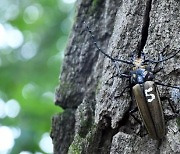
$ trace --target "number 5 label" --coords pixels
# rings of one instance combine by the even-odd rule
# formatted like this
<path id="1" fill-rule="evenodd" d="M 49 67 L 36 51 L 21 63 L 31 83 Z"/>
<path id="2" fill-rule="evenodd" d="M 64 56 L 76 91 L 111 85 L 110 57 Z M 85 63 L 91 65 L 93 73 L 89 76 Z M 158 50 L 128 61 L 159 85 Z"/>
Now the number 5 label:
<path id="1" fill-rule="evenodd" d="M 147 99 L 148 102 L 152 102 L 155 98 L 155 95 L 153 93 L 149 93 L 152 92 L 153 88 L 151 86 L 149 89 L 145 89 L 145 93 L 146 97 L 151 97 Z"/>

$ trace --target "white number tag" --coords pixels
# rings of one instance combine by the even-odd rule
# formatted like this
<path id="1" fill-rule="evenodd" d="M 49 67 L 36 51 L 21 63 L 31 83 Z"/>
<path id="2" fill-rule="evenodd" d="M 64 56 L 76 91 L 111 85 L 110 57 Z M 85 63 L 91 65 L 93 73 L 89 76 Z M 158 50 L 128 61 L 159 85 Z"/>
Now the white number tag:
<path id="1" fill-rule="evenodd" d="M 151 98 L 147 99 L 148 102 L 152 102 L 155 98 L 155 95 L 153 93 L 149 93 L 152 92 L 153 88 L 151 86 L 149 89 L 145 89 L 145 94 L 147 98 L 149 96 Z"/>

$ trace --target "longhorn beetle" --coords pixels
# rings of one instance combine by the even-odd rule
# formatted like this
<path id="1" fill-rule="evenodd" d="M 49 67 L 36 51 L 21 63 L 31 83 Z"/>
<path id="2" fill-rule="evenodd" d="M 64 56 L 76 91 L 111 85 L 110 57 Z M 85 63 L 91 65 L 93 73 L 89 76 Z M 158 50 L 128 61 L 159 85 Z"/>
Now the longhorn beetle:
<path id="1" fill-rule="evenodd" d="M 163 111 L 161 102 L 164 99 L 159 96 L 159 92 L 157 88 L 157 85 L 179 89 L 180 90 L 179 86 L 173 86 L 169 84 L 164 84 L 160 82 L 156 81 L 154 81 L 156 73 L 160 72 L 163 67 L 163 66 L 159 67 L 158 69 L 152 70 L 150 66 L 147 64 L 154 64 L 159 65 L 157 64 L 162 63 L 172 58 L 180 52 L 180 51 L 175 52 L 174 54 L 168 57 L 163 59 L 162 56 L 159 60 L 154 60 L 146 59 L 144 54 L 142 52 L 141 55 L 136 58 L 133 57 L 130 61 L 114 58 L 109 55 L 102 50 L 97 44 L 95 37 L 89 27 L 88 25 L 87 27 L 87 31 L 89 32 L 94 44 L 98 51 L 105 55 L 107 57 L 114 63 L 116 68 L 118 72 L 118 76 L 121 78 L 128 78 L 129 80 L 129 86 L 125 87 L 121 94 L 122 95 L 125 91 L 129 87 L 132 94 L 131 94 L 134 98 L 137 105 L 137 107 L 129 112 L 132 117 L 138 122 L 140 123 L 139 119 L 138 119 L 132 114 L 135 112 L 139 110 L 140 115 L 150 137 L 157 140 L 161 140 L 164 137 L 165 133 L 165 123 Z M 119 64 L 118 62 L 124 63 L 132 66 L 132 70 L 128 74 L 122 73 L 120 71 Z M 173 112 L 177 115 L 175 110 L 172 105 L 169 98 L 163 98 L 167 99 Z"/>

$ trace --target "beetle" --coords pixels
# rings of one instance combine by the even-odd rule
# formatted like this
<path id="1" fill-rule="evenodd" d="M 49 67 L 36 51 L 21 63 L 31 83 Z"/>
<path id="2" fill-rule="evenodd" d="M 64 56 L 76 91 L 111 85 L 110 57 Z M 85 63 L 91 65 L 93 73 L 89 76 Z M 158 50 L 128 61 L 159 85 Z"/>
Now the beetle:
<path id="1" fill-rule="evenodd" d="M 146 59 L 144 53 L 140 52 L 137 57 L 132 57 L 130 61 L 126 60 L 114 58 L 109 55 L 102 50 L 97 44 L 95 37 L 89 27 L 88 25 L 87 27 L 87 31 L 89 32 L 94 44 L 98 51 L 105 55 L 108 58 L 114 63 L 116 68 L 118 72 L 118 77 L 123 78 L 128 78 L 129 80 L 129 86 L 125 87 L 120 96 L 124 93 L 127 88 L 130 88 L 131 94 L 133 98 L 132 99 L 134 98 L 137 106 L 133 110 L 129 111 L 130 115 L 138 122 L 140 123 L 138 119 L 133 115 L 134 112 L 139 111 L 142 120 L 150 137 L 153 139 L 157 140 L 161 140 L 165 135 L 165 120 L 163 112 L 161 99 L 157 86 L 158 85 L 169 87 L 173 88 L 180 89 L 178 86 L 173 86 L 169 84 L 164 84 L 155 80 L 155 77 L 156 73 L 160 72 L 163 67 L 163 62 L 164 62 L 172 58 L 177 55 L 180 51 L 178 51 L 166 58 L 162 58 L 162 56 L 161 55 L 159 60 L 154 60 Z M 120 71 L 120 67 L 118 62 L 124 63 L 132 66 L 132 70 L 128 74 L 122 73 Z M 162 62 L 162 66 L 157 69 L 153 70 L 152 69 L 149 64 L 158 64 Z M 177 115 L 177 114 L 171 103 L 169 98 L 165 97 L 164 99 L 167 99 L 173 112 Z"/>

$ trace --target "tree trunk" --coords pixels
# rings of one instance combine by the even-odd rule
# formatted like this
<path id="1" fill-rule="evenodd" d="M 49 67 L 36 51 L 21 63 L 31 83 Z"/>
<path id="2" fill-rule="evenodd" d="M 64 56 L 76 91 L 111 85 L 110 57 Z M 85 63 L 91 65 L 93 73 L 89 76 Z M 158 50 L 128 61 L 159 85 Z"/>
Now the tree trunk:
<path id="1" fill-rule="evenodd" d="M 69 39 L 69 43 L 66 51 L 61 76 L 60 85 L 56 92 L 56 104 L 64 108 L 64 112 L 60 115 L 53 116 L 51 136 L 53 140 L 55 154 L 99 154 L 144 153 L 180 153 L 180 135 L 177 124 L 175 119 L 166 123 L 166 135 L 159 147 L 157 141 L 150 138 L 146 133 L 145 128 L 140 129 L 139 124 L 127 113 L 132 107 L 130 102 L 131 98 L 128 92 L 124 93 L 123 96 L 119 96 L 123 89 L 129 84 L 127 80 L 116 77 L 117 71 L 112 61 L 99 52 L 97 50 L 86 27 L 88 25 L 97 39 L 97 44 L 107 53 L 113 57 L 126 60 L 130 59 L 130 54 L 138 55 L 142 50 L 148 59 L 157 58 L 159 54 L 163 52 L 164 57 L 167 57 L 180 49 L 180 45 L 179 41 L 180 35 L 180 2 L 177 0 L 120 0 L 78 0 L 77 5 L 77 16 Z M 164 63 L 164 69 L 155 78 L 166 84 L 170 83 L 173 85 L 180 85 L 180 80 L 179 78 L 180 70 L 178 54 L 174 57 Z M 175 89 L 158 86 L 161 96 L 166 95 L 172 99 L 178 110 L 179 94 Z M 120 63 L 120 72 L 130 71 L 130 65 Z M 172 114 L 167 102 L 163 102 L 164 114 Z"/>

